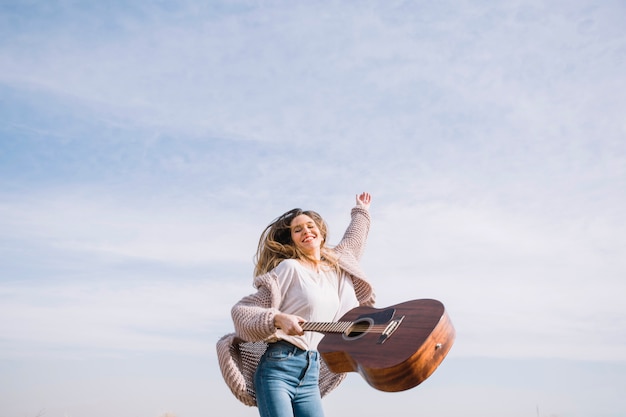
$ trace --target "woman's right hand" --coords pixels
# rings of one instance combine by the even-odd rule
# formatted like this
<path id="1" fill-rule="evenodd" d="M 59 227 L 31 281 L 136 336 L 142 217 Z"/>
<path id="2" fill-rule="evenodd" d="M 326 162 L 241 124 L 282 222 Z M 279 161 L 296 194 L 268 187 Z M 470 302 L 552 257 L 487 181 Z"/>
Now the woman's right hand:
<path id="1" fill-rule="evenodd" d="M 300 324 L 306 321 L 301 317 L 294 315 L 283 313 L 277 313 L 274 317 L 274 325 L 277 329 L 281 329 L 285 334 L 293 336 L 298 335 L 303 335 L 304 332 Z"/>

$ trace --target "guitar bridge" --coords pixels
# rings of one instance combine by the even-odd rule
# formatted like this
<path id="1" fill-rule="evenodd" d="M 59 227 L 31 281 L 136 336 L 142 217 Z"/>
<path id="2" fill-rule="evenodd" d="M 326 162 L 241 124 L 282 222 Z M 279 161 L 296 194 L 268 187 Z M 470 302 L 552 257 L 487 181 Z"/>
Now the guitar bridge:
<path id="1" fill-rule="evenodd" d="M 401 317 L 395 319 L 390 322 L 382 333 L 378 340 L 377 344 L 383 344 L 397 329 L 399 327 L 405 316 L 401 316 Z"/>

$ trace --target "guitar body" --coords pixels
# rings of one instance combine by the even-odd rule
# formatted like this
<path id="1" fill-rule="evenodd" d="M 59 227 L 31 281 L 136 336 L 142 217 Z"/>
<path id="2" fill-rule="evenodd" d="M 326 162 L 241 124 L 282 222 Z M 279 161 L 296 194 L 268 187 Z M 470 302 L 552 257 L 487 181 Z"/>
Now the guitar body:
<path id="1" fill-rule="evenodd" d="M 441 302 L 430 299 L 419 299 L 405 302 L 382 309 L 370 307 L 358 307 L 345 314 L 339 321 L 344 322 L 353 322 L 353 328 L 342 333 L 327 333 L 320 342 L 318 350 L 331 371 L 336 373 L 357 372 L 373 387 L 381 391 L 392 392 L 402 391 L 415 387 L 429 377 L 444 359 L 453 344 L 455 337 L 455 330 Z M 363 330 L 367 328 L 387 329 L 387 332 Z"/>

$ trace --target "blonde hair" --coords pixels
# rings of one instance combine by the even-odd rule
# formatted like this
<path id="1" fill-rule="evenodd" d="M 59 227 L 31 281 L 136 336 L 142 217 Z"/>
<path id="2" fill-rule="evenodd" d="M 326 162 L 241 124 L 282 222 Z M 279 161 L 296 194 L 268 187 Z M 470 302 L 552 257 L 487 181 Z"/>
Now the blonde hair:
<path id="1" fill-rule="evenodd" d="M 258 276 L 268 272 L 275 268 L 279 263 L 286 259 L 307 259 L 315 262 L 318 261 L 305 254 L 298 249 L 292 239 L 291 234 L 291 223 L 295 217 L 303 214 L 309 216 L 315 223 L 323 238 L 320 249 L 321 255 L 321 261 L 325 264 L 337 268 L 337 260 L 335 254 L 326 246 L 326 242 L 328 234 L 328 228 L 326 223 L 320 215 L 314 211 L 295 208 L 283 214 L 272 221 L 265 229 L 261 235 L 254 260 L 255 264 L 254 276 Z"/>

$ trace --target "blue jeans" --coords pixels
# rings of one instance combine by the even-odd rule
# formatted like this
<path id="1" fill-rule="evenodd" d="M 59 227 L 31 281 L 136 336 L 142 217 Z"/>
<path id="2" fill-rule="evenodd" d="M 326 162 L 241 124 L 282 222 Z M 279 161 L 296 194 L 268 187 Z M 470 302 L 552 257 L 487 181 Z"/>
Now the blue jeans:
<path id="1" fill-rule="evenodd" d="M 318 382 L 320 364 L 319 353 L 315 351 L 304 351 L 287 342 L 279 341 L 270 345 L 262 357 L 255 373 L 254 380 L 258 409 L 261 417 L 324 417 Z"/>

